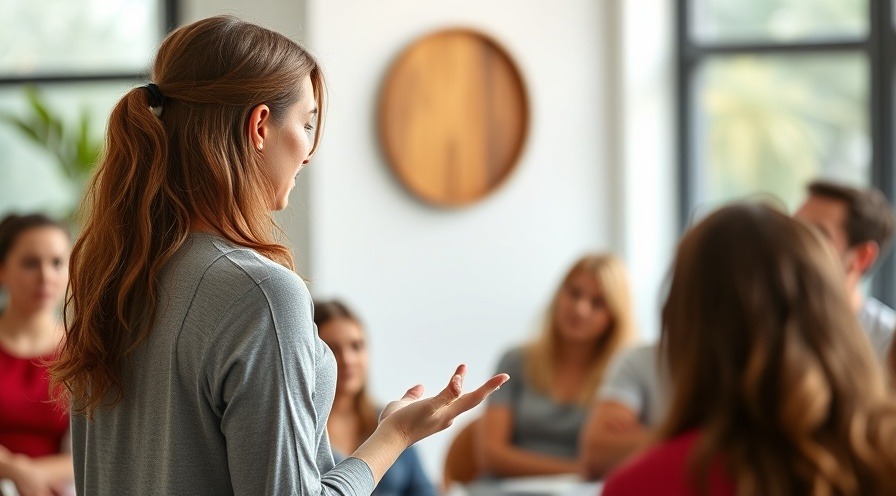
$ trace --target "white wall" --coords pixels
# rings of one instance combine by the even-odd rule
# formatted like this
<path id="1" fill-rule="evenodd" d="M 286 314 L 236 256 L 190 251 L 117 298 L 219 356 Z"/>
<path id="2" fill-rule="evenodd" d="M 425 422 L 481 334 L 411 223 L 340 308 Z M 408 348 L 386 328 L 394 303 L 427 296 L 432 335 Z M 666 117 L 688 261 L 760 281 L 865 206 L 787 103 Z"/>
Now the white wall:
<path id="1" fill-rule="evenodd" d="M 674 126 L 675 121 L 674 102 L 674 2 L 651 0 L 612 0 L 616 28 L 616 70 L 607 71 L 613 75 L 615 88 L 607 98 L 617 105 L 616 134 L 611 140 L 617 153 L 621 192 L 618 202 L 622 225 L 619 233 L 636 291 L 635 297 L 641 334 L 645 340 L 654 340 L 660 332 L 660 314 L 663 284 L 667 276 L 678 237 L 676 152 Z"/>
<path id="2" fill-rule="evenodd" d="M 490 0 L 381 0 L 376 2 L 341 0 L 258 0 L 249 5 L 233 0 L 184 0 L 186 21 L 226 12 L 267 25 L 305 43 L 321 58 L 328 78 L 331 101 L 323 146 L 300 180 L 289 210 L 279 217 L 300 255 L 300 264 L 316 297 L 342 297 L 360 312 L 372 336 L 373 392 L 382 402 L 396 397 L 415 382 L 423 383 L 431 394 L 443 386 L 456 363 L 469 364 L 468 386 L 488 378 L 502 349 L 533 335 L 544 306 L 566 266 L 585 250 L 608 249 L 621 253 L 630 264 L 643 336 L 656 336 L 659 284 L 666 270 L 675 233 L 674 177 L 672 138 L 672 2 L 649 0 Z M 447 210 L 427 206 L 409 195 L 391 175 L 377 144 L 374 124 L 377 92 L 390 63 L 408 43 L 433 29 L 462 25 L 483 30 L 503 44 L 518 63 L 529 91 L 531 126 L 526 147 L 517 170 L 498 192 L 471 207 Z M 438 482 L 443 455 L 453 431 L 423 441 L 420 446 L 427 469 Z M 454 431 L 473 417 L 469 415 L 450 430 Z"/>
<path id="3" fill-rule="evenodd" d="M 305 16 L 305 0 L 261 0 L 250 2 L 243 0 L 180 0 L 182 24 L 186 24 L 197 20 L 215 15 L 227 14 L 234 15 L 247 21 L 254 22 L 275 30 L 296 40 L 301 40 L 306 35 L 303 28 Z"/>
<path id="4" fill-rule="evenodd" d="M 385 0 L 371 3 L 342 0 L 308 0 L 306 24 L 311 46 L 325 64 L 332 99 L 325 142 L 308 173 L 311 192 L 307 200 L 313 220 L 310 237 L 312 291 L 319 296 L 341 296 L 358 308 L 372 334 L 373 392 L 383 400 L 399 396 L 407 387 L 421 381 L 431 393 L 441 388 L 457 363 L 469 363 L 469 386 L 488 378 L 502 350 L 531 336 L 543 308 L 568 264 L 585 250 L 613 248 L 609 219 L 614 213 L 608 201 L 616 185 L 606 158 L 605 48 L 603 3 L 590 0 L 566 0 L 561 6 L 541 0 L 454 0 Z M 390 173 L 376 142 L 375 111 L 379 87 L 389 66 L 406 45 L 425 33 L 447 26 L 470 26 L 488 33 L 504 45 L 517 62 L 528 88 L 532 122 L 525 151 L 515 173 L 499 191 L 480 203 L 461 209 L 445 210 L 427 206 L 409 195 Z M 430 473 L 439 475 L 443 452 L 451 436 L 443 434 L 420 443 Z"/>

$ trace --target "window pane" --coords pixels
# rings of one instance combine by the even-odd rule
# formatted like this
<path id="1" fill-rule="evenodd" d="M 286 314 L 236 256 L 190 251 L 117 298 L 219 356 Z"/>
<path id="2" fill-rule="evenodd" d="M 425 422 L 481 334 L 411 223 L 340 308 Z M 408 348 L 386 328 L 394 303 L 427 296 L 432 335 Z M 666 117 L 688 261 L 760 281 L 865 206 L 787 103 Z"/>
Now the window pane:
<path id="1" fill-rule="evenodd" d="M 80 191 L 78 181 L 65 173 L 58 159 L 48 148 L 29 138 L 5 121 L 0 121 L 0 217 L 12 211 L 30 211 L 39 210 L 61 217 L 70 214 L 76 206 Z M 91 141 L 98 145 L 102 140 L 111 109 L 124 93 L 138 82 L 112 82 L 108 83 L 69 83 L 62 85 L 47 85 L 40 88 L 40 94 L 51 114 L 58 117 L 63 123 L 63 136 L 70 136 L 77 131 L 82 113 L 88 114 Z M 0 114 L 12 113 L 17 116 L 28 118 L 32 114 L 22 86 L 0 86 Z"/>
<path id="2" fill-rule="evenodd" d="M 868 24 L 869 12 L 868 0 L 692 0 L 691 23 L 695 39 L 700 42 L 736 43 L 741 42 L 770 42 L 859 39 L 864 38 L 869 32 Z"/>
<path id="3" fill-rule="evenodd" d="M 803 197 L 805 184 L 819 175 L 858 184 L 868 184 L 870 179 L 871 148 L 868 117 L 868 64 L 864 55 L 839 53 L 795 56 L 732 56 L 707 59 L 697 74 L 693 128 L 696 175 L 692 180 L 695 203 L 709 207 L 728 200 L 758 193 L 769 193 L 782 200 L 792 210 Z"/>
<path id="4" fill-rule="evenodd" d="M 57 74 L 89 74 L 107 72 L 139 72 L 146 69 L 163 34 L 162 7 L 160 0 L 10 0 L 0 20 L 0 72 L 0 76 L 25 76 L 48 73 Z"/>

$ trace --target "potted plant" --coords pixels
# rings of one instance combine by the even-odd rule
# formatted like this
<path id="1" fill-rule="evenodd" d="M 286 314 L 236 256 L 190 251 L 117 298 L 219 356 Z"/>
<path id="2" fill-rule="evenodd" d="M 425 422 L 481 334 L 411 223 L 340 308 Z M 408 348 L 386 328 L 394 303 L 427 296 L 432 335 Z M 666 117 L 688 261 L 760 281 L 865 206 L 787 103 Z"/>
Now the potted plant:
<path id="1" fill-rule="evenodd" d="M 64 119 L 48 105 L 45 98 L 36 87 L 28 86 L 23 90 L 28 104 L 28 111 L 23 115 L 18 115 L 8 112 L 0 112 L 0 121 L 7 123 L 16 129 L 25 137 L 40 147 L 46 150 L 53 156 L 63 176 L 69 180 L 80 194 L 100 156 L 102 149 L 102 142 L 93 136 L 90 115 L 86 109 L 81 111 L 76 121 L 72 122 Z"/>

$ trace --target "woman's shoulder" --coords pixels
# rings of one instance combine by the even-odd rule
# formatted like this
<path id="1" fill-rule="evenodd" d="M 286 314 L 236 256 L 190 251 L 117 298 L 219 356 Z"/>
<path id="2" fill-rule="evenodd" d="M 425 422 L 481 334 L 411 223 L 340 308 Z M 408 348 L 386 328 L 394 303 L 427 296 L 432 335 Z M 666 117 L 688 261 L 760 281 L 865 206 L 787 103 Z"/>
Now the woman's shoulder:
<path id="1" fill-rule="evenodd" d="M 165 299 L 169 304 L 159 325 L 171 325 L 177 327 L 177 345 L 181 359 L 196 370 L 205 367 L 225 367 L 234 360 L 241 360 L 248 356 L 282 356 L 292 360 L 301 357 L 309 365 L 321 351 L 313 326 L 311 297 L 303 281 L 295 273 L 248 248 L 237 246 L 212 235 L 194 233 L 168 271 L 166 285 L 172 297 Z"/>
<path id="2" fill-rule="evenodd" d="M 500 388 L 507 389 L 509 395 L 510 390 L 520 393 L 526 388 L 531 387 L 528 377 L 527 366 L 527 361 L 530 360 L 530 344 L 520 344 L 507 349 L 501 354 L 495 369 L 495 373 L 506 373 L 510 375 L 512 380 L 507 383 L 508 388 Z"/>
<path id="3" fill-rule="evenodd" d="M 269 339 L 268 332 L 247 334 L 243 328 L 250 322 L 256 326 L 265 323 L 267 329 L 276 332 L 275 326 L 302 330 L 302 337 L 312 332 L 310 323 L 312 310 L 311 297 L 303 281 L 293 272 L 250 249 L 232 244 L 214 235 L 203 233 L 192 233 L 184 245 L 166 267 L 161 279 L 161 289 L 164 294 L 162 312 L 169 318 L 160 322 L 180 327 L 179 342 L 185 343 L 194 338 L 201 341 L 193 347 L 201 350 L 212 337 L 216 342 L 228 336 L 240 341 L 249 337 L 259 340 Z M 232 329 L 231 333 L 222 334 L 224 329 Z M 190 328 L 193 332 L 182 332 Z"/>
<path id="4" fill-rule="evenodd" d="M 517 369 L 522 367 L 525 361 L 528 347 L 527 345 L 516 345 L 504 351 L 501 355 L 499 362 L 502 366 L 509 366 Z"/>
<path id="5" fill-rule="evenodd" d="M 239 297 L 260 285 L 267 295 L 289 294 L 291 298 L 307 294 L 307 288 L 301 278 L 290 270 L 249 248 L 233 244 L 222 238 L 208 233 L 192 233 L 185 244 L 178 265 L 177 273 L 192 272 L 200 277 L 197 291 L 211 291 L 220 296 L 229 295 Z"/>

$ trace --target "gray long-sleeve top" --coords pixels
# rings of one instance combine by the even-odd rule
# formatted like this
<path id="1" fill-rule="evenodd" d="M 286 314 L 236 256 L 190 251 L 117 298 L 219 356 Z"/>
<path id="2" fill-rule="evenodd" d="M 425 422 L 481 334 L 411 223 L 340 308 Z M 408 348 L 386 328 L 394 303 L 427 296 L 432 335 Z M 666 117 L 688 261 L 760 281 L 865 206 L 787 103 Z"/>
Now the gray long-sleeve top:
<path id="1" fill-rule="evenodd" d="M 77 491 L 82 495 L 313 495 L 369 495 L 374 487 L 372 473 L 364 461 L 350 457 L 335 467 L 325 425 L 335 393 L 336 367 L 332 353 L 319 338 L 313 324 L 311 299 L 304 283 L 296 274 L 249 249 L 238 247 L 210 234 L 193 233 L 161 273 L 155 322 L 147 341 L 137 350 L 123 376 L 124 400 L 114 407 L 97 409 L 92 422 L 79 414 L 72 417 L 73 449 Z"/>

